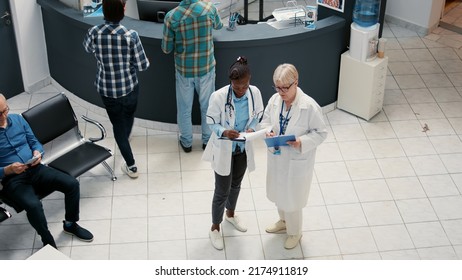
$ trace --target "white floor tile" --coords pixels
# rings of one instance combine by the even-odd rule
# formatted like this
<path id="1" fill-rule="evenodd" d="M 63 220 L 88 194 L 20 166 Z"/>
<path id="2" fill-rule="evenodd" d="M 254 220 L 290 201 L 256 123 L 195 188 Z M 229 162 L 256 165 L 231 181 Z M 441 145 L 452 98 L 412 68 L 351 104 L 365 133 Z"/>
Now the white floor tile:
<path id="1" fill-rule="evenodd" d="M 447 174 L 442 175 L 420 176 L 419 175 L 419 179 L 425 191 L 429 197 L 446 196 L 458 195 L 459 193 L 457 188 L 453 182 L 451 177 Z"/>
<path id="2" fill-rule="evenodd" d="M 367 122 L 363 122 L 365 123 L 361 123 L 361 125 L 365 134 L 367 139 L 386 139 L 395 138 L 396 136 L 389 122 L 377 122 L 373 123 Z"/>
<path id="3" fill-rule="evenodd" d="M 346 161 L 346 163 L 351 179 L 355 181 L 360 180 L 379 179 L 384 177 L 378 164 L 377 165 L 377 160 L 373 159 L 368 160 L 358 160 Z"/>
<path id="4" fill-rule="evenodd" d="M 183 197 L 181 193 L 162 193 L 160 194 L 149 194 L 147 198 L 147 212 L 149 217 L 156 216 L 184 215 L 183 202 Z"/>
<path id="5" fill-rule="evenodd" d="M 74 246 L 71 251 L 70 258 L 74 260 L 109 260 L 109 256 L 110 246 L 109 244 L 102 244 L 98 245 L 92 244 L 93 245 L 85 246 Z"/>
<path id="6" fill-rule="evenodd" d="M 378 140 L 369 140 L 369 143 L 375 156 L 375 158 L 388 158 L 401 157 L 405 156 L 405 153 L 398 139 L 382 139 Z"/>
<path id="7" fill-rule="evenodd" d="M 462 219 L 458 219 L 456 220 L 451 220 L 441 221 L 441 223 L 452 245 L 462 245 L 462 235 L 459 234 L 462 230 Z"/>
<path id="8" fill-rule="evenodd" d="M 320 231 L 308 231 L 303 233 L 303 237 L 301 240 L 301 246 L 304 258 L 320 257 L 331 256 L 335 256 L 340 254 L 340 252 L 335 235 L 333 230 L 324 230 Z"/>
<path id="9" fill-rule="evenodd" d="M 383 175 L 385 178 L 402 177 L 413 176 L 416 174 L 415 173 L 408 158 L 401 157 L 399 158 L 391 158 L 377 159 L 378 165 L 379 165 Z"/>
<path id="10" fill-rule="evenodd" d="M 354 189 L 352 182 L 346 181 L 348 182 L 324 183 L 320 183 L 320 188 L 325 201 L 327 205 L 331 205 L 347 203 L 355 203 L 359 201 Z"/>
<path id="11" fill-rule="evenodd" d="M 342 156 L 344 160 L 355 160 L 370 159 L 374 158 L 374 156 L 370 147 L 368 141 L 348 141 L 344 142 L 339 142 L 338 146 L 339 146 Z"/>
<path id="12" fill-rule="evenodd" d="M 410 157 L 408 158 L 416 174 L 420 176 L 421 175 L 427 175 L 446 174 L 447 170 L 438 155 L 427 155 L 425 156 L 420 156 Z"/>
<path id="13" fill-rule="evenodd" d="M 423 189 L 419 180 L 415 177 L 405 177 L 401 178 L 391 178 L 385 179 L 393 196 L 395 200 L 407 199 L 418 198 L 426 198 L 426 194 Z"/>
<path id="14" fill-rule="evenodd" d="M 462 197 L 459 195 L 453 196 L 441 197 L 429 198 L 434 208 L 436 213 L 440 220 L 453 219 L 458 219 L 462 218 Z"/>
<path id="15" fill-rule="evenodd" d="M 457 259 L 457 256 L 452 246 L 443 246 L 443 247 L 421 248 L 417 249 L 418 252 L 422 260 L 453 260 Z"/>
<path id="16" fill-rule="evenodd" d="M 310 206 L 303 209 L 303 226 L 302 231 L 306 231 L 323 230 L 332 229 L 332 225 L 326 206 Z"/>
<path id="17" fill-rule="evenodd" d="M 361 205 L 366 217 L 367 221 L 370 226 L 387 225 L 395 224 L 399 224 L 403 223 L 403 221 L 398 210 L 398 209 L 393 201 L 380 201 L 378 202 L 372 202 L 362 203 Z"/>
<path id="18" fill-rule="evenodd" d="M 387 225 L 383 226 L 370 227 L 377 245 L 378 249 L 381 251 L 391 251 L 400 250 L 413 249 L 414 247 L 413 243 L 411 239 L 405 226 L 403 225 Z"/>
<path id="19" fill-rule="evenodd" d="M 141 242 L 148 242 L 148 218 L 129 218 L 127 219 L 112 219 L 111 226 L 111 236 L 110 240 L 111 244 L 118 243 Z"/>
<path id="20" fill-rule="evenodd" d="M 175 240 L 171 241 L 148 242 L 148 260 L 183 260 L 187 259 L 186 248 L 186 240 Z"/>
<path id="21" fill-rule="evenodd" d="M 410 235 L 416 247 L 417 248 L 421 248 L 441 246 L 445 246 L 450 245 L 450 243 L 445 233 L 443 228 L 439 222 L 424 222 L 422 223 L 415 223 L 407 224 L 407 228 Z"/>
<path id="22" fill-rule="evenodd" d="M 384 179 L 375 179 L 373 180 L 366 180 L 354 181 L 353 183 L 358 197 L 361 202 L 370 202 L 377 201 L 392 200 L 393 198 Z"/>
<path id="23" fill-rule="evenodd" d="M 329 162 L 327 163 L 319 163 L 315 164 L 315 173 L 318 179 L 318 183 L 334 182 L 347 181 L 351 180 L 346 166 L 344 162 Z"/>
<path id="24" fill-rule="evenodd" d="M 408 199 L 396 201 L 397 206 L 405 223 L 426 222 L 439 220 L 430 202 L 427 198 L 419 198 L 417 199 Z"/>
<path id="25" fill-rule="evenodd" d="M 186 244 L 187 258 L 190 260 L 225 260 L 226 258 L 225 254 L 226 250 L 216 250 L 212 245 L 208 237 L 203 239 L 190 239 L 186 240 Z M 225 245 L 226 247 L 226 242 Z"/>
<path id="26" fill-rule="evenodd" d="M 337 229 L 334 231 L 337 238 L 340 250 L 342 254 L 351 254 L 368 253 L 372 253 L 377 252 L 377 248 L 373 237 L 371 231 L 369 227 L 358 227 L 360 228 Z"/>
<path id="27" fill-rule="evenodd" d="M 153 242 L 151 241 L 174 240 L 185 240 L 185 227 L 184 216 L 180 216 L 153 217 L 148 217 L 148 241 Z"/>
<path id="28" fill-rule="evenodd" d="M 400 143 L 404 150 L 407 156 L 411 156 L 432 155 L 437 154 L 429 138 L 425 137 L 410 137 L 412 138 L 408 138 L 400 139 Z"/>
<path id="29" fill-rule="evenodd" d="M 146 176 L 148 176 L 148 193 L 152 194 L 157 193 L 177 193 L 182 191 L 182 183 L 181 172 L 177 171 L 175 172 L 160 172 L 162 173 L 156 172 L 150 173 Z"/>
<path id="30" fill-rule="evenodd" d="M 264 255 L 262 246 L 261 237 L 260 235 L 243 235 L 245 236 L 231 237 L 227 237 L 225 241 L 226 251 L 226 258 L 229 260 L 260 260 L 264 259 Z"/>
<path id="31" fill-rule="evenodd" d="M 344 228 L 359 227 L 363 227 L 368 225 L 362 209 L 360 203 L 350 204 L 330 205 L 326 206 L 334 229 Z"/>
<path id="32" fill-rule="evenodd" d="M 109 258 L 112 260 L 144 260 L 148 259 L 148 251 L 147 244 L 143 242 L 144 243 L 135 243 L 115 244 L 111 244 L 110 249 Z"/>
<path id="33" fill-rule="evenodd" d="M 287 237 L 287 234 L 268 234 L 261 236 L 265 259 L 272 259 L 276 260 L 289 259 L 302 259 L 303 255 L 300 244 L 295 247 L 295 248 L 288 250 L 284 248 L 284 243 Z M 303 240 L 303 236 L 301 240 Z"/>
<path id="34" fill-rule="evenodd" d="M 390 251 L 380 252 L 381 256 L 383 260 L 420 260 L 420 257 L 416 249 L 412 249 L 410 250 L 406 250 Z"/>
<path id="35" fill-rule="evenodd" d="M 213 197 L 213 191 L 202 191 L 198 192 L 187 192 L 183 193 L 184 211 L 185 214 L 194 214 L 211 213 L 211 204 Z"/>

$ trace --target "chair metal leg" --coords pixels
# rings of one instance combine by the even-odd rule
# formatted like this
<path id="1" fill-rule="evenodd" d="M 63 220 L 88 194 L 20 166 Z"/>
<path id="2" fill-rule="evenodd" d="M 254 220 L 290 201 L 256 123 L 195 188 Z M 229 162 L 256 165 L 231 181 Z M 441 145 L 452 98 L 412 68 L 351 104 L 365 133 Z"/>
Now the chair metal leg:
<path id="1" fill-rule="evenodd" d="M 114 172 L 112 168 L 108 165 L 106 161 L 103 161 L 102 164 L 111 175 L 111 177 L 112 181 L 116 181 L 117 179 L 117 177 L 116 177 Z"/>

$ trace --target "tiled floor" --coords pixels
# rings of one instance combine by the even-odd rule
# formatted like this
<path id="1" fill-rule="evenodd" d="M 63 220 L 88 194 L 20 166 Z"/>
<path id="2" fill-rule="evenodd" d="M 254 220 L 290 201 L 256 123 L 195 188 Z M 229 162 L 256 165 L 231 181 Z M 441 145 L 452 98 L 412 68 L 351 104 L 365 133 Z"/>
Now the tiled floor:
<path id="1" fill-rule="evenodd" d="M 119 177 L 115 183 L 111 181 L 101 166 L 80 177 L 81 189 L 81 224 L 94 232 L 95 240 L 91 243 L 82 242 L 62 233 L 63 199 L 57 193 L 44 200 L 44 206 L 51 230 L 55 237 L 60 251 L 73 259 L 462 259 L 462 38 L 441 28 L 423 38 L 411 31 L 386 23 L 383 36 L 388 38 L 386 55 L 390 58 L 383 111 L 368 122 L 340 110 L 328 111 L 326 118 L 330 132 L 327 141 L 319 147 L 309 205 L 304 210 L 303 237 L 299 246 L 292 250 L 284 250 L 283 245 L 284 235 L 266 233 L 263 228 L 277 220 L 277 211 L 265 196 L 266 153 L 263 144 L 259 144 L 256 152 L 257 170 L 245 176 L 237 211 L 249 228 L 247 233 L 236 232 L 225 220 L 222 227 L 225 238 L 225 250 L 217 251 L 211 246 L 208 236 L 211 220 L 210 212 L 213 189 L 213 173 L 208 163 L 202 162 L 199 135 L 196 135 L 193 152 L 186 154 L 177 146 L 177 134 L 138 127 L 134 129 L 132 142 L 141 173 L 137 180 L 129 179 L 120 172 L 121 157 L 115 146 L 108 119 L 86 109 L 81 103 L 72 102 L 77 113 L 99 119 L 108 129 L 109 137 L 102 143 L 116 151 L 116 156 L 110 161 Z M 25 259 L 42 246 L 24 214 L 14 214 L 13 218 L 0 224 L 0 259 Z M 57 90 L 50 86 L 34 94 L 24 93 L 8 100 L 12 112 L 19 112 L 55 94 Z M 82 124 L 82 131 L 87 135 L 95 134 L 95 129 Z"/>

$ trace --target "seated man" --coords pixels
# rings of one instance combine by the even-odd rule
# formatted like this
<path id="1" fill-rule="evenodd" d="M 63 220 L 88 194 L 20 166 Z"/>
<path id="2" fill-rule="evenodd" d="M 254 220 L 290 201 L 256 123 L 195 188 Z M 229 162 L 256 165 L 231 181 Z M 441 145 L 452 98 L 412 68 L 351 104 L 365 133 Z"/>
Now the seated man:
<path id="1" fill-rule="evenodd" d="M 63 224 L 64 232 L 75 236 L 81 240 L 89 242 L 93 240 L 93 235 L 87 230 L 81 227 L 76 223 L 79 219 L 79 210 L 80 190 L 79 183 L 74 177 L 40 163 L 43 148 L 33 133 L 30 127 L 23 117 L 17 114 L 8 115 L 9 109 L 5 97 L 0 92 L 0 179 L 3 186 L 2 195 L 25 209 L 29 221 L 40 236 L 44 245 L 48 244 L 56 248 L 55 241 L 48 228 L 42 204 L 36 194 L 37 189 L 63 192 L 65 196 L 65 220 Z M 27 162 L 34 156 L 38 158 L 31 163 Z"/>

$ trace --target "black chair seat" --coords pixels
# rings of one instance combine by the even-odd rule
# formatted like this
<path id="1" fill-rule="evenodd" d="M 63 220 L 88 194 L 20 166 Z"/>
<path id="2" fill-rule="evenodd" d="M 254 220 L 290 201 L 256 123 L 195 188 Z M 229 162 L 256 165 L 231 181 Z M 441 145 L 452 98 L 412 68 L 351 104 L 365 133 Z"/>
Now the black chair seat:
<path id="1" fill-rule="evenodd" d="M 91 169 L 102 162 L 108 158 L 112 156 L 109 150 L 101 146 L 94 144 L 91 142 L 86 142 L 74 149 L 51 162 L 47 165 L 68 174 L 74 177 L 78 177 L 82 174 Z"/>

